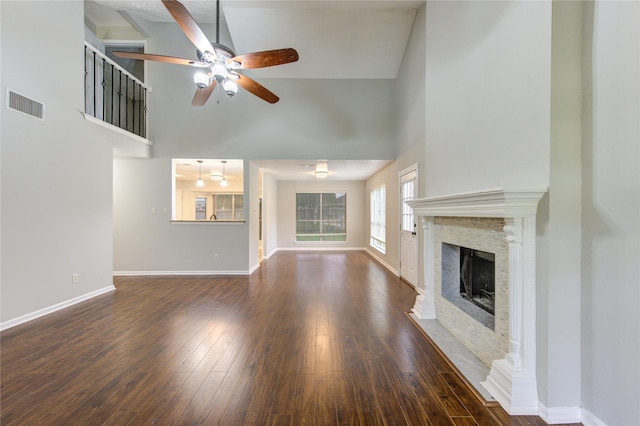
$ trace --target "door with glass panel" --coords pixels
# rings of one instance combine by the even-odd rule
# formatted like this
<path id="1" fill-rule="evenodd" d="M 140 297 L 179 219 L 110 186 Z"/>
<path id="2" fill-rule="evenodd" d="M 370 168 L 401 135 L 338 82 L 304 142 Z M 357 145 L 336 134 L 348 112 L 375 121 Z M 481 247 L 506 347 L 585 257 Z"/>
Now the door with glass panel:
<path id="1" fill-rule="evenodd" d="M 400 258 L 400 276 L 406 281 L 416 287 L 418 283 L 418 261 L 417 238 L 417 223 L 412 209 L 406 202 L 415 198 L 417 194 L 417 172 L 415 168 L 409 171 L 404 171 L 400 173 L 401 192 L 401 204 L 400 209 L 401 213 Z"/>

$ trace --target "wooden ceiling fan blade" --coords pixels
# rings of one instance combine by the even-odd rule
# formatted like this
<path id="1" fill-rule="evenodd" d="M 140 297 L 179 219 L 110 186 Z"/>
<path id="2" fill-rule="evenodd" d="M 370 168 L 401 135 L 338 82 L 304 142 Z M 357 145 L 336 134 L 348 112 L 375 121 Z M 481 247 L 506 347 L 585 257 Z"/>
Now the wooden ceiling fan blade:
<path id="1" fill-rule="evenodd" d="M 232 68 L 239 69 L 250 69 L 275 66 L 298 61 L 299 56 L 296 50 L 292 48 L 286 48 L 284 49 L 280 49 L 243 54 L 227 60 L 227 64 Z"/>
<path id="2" fill-rule="evenodd" d="M 270 103 L 275 103 L 279 101 L 279 97 L 270 91 L 260 84 L 248 77 L 242 74 L 238 74 L 239 78 L 236 82 L 238 85 L 251 93 Z"/>
<path id="3" fill-rule="evenodd" d="M 202 52 L 210 52 L 216 60 L 217 58 L 213 46 L 195 20 L 184 6 L 176 0 L 162 0 L 162 2 L 174 19 L 182 29 L 185 34 L 196 47 L 196 48 Z"/>
<path id="4" fill-rule="evenodd" d="M 120 57 L 141 60 L 146 60 L 183 65 L 198 67 L 208 67 L 208 64 L 201 62 L 188 59 L 169 56 L 152 54 L 118 51 L 114 51 L 113 54 Z"/>
<path id="5" fill-rule="evenodd" d="M 211 85 L 203 89 L 199 88 L 197 89 L 192 102 L 192 106 L 204 106 L 211 94 L 215 88 L 216 82 L 214 79 Z"/>

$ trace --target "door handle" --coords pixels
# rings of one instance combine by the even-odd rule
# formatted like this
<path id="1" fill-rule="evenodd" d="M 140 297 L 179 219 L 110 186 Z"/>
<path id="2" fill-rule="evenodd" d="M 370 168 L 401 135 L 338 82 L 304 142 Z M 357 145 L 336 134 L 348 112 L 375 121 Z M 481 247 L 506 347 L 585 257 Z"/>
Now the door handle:
<path id="1" fill-rule="evenodd" d="M 417 233 L 415 231 L 410 234 L 415 236 Z"/>

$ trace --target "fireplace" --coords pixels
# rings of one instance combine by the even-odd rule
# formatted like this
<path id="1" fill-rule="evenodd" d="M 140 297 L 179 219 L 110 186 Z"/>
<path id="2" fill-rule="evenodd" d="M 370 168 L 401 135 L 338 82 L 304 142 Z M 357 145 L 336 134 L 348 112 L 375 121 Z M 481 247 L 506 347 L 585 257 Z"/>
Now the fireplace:
<path id="1" fill-rule="evenodd" d="M 511 190 L 498 189 L 418 199 L 408 202 L 416 216 L 421 217 L 423 226 L 424 280 L 417 288 L 418 294 L 412 313 L 420 320 L 434 320 L 453 334 L 457 340 L 491 368 L 481 385 L 511 414 L 538 414 L 536 367 L 536 257 L 536 222 L 537 204 L 547 190 L 541 189 Z M 476 278 L 466 275 L 469 268 L 476 270 L 473 256 L 493 264 L 494 289 L 487 282 L 490 272 L 482 272 L 475 287 Z M 494 329 L 473 318 L 457 304 L 463 301 L 482 316 L 494 316 Z"/>
<path id="2" fill-rule="evenodd" d="M 495 282 L 495 254 L 489 252 L 452 244 L 442 243 L 441 288 L 442 296 L 465 313 L 493 331 L 495 327 L 495 303 L 496 299 Z"/>

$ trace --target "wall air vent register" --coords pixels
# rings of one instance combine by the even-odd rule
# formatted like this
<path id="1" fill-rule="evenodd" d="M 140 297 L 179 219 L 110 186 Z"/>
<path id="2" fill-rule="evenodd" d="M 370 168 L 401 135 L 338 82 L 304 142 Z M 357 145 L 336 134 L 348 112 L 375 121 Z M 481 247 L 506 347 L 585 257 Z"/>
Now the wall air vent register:
<path id="1" fill-rule="evenodd" d="M 8 89 L 7 94 L 7 108 L 30 116 L 44 121 L 44 104 L 34 100 Z"/>

